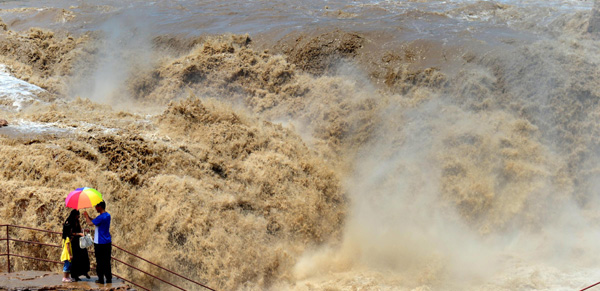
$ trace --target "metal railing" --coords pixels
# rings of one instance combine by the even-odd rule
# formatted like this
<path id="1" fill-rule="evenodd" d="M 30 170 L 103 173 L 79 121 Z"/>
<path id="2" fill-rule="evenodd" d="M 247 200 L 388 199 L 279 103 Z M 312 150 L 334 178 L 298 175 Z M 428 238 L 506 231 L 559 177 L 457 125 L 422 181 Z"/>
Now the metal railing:
<path id="1" fill-rule="evenodd" d="M 52 263 L 59 264 L 63 263 L 60 261 L 34 257 L 11 253 L 10 248 L 10 241 L 21 243 L 32 244 L 60 248 L 62 247 L 60 245 L 44 243 L 43 242 L 22 240 L 13 238 L 10 237 L 10 227 L 15 228 L 24 229 L 52 234 L 62 234 L 59 232 L 51 231 L 42 229 L 6 224 L 0 224 L 0 228 L 6 227 L 5 238 L 0 238 L 0 241 L 6 241 L 6 253 L 0 253 L 0 257 L 6 256 L 7 260 L 7 269 L 9 274 L 11 271 L 11 257 L 15 257 L 28 259 Z M 139 256 L 114 244 L 111 245 L 116 248 L 116 249 L 152 265 L 189 282 L 206 289 L 216 291 L 216 290 L 196 281 L 181 275 L 175 272 L 150 261 Z M 180 290 L 187 290 L 175 284 L 125 262 L 111 255 L 112 260 L 122 264 L 130 268 L 140 272 L 145 275 L 160 281 Z M 150 291 L 151 290 L 123 277 L 113 273 L 113 276 L 142 289 Z M 95 252 L 87 250 L 90 254 Z"/>

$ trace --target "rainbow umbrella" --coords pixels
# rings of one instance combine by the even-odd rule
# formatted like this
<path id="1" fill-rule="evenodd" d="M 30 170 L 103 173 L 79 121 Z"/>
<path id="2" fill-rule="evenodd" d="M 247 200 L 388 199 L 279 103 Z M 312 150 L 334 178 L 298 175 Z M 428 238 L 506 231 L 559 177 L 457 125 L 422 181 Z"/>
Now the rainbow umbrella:
<path id="1" fill-rule="evenodd" d="M 96 189 L 87 187 L 82 187 L 84 188 L 79 188 L 69 193 L 65 201 L 67 207 L 79 210 L 80 209 L 93 207 L 102 201 L 103 201 L 102 194 L 98 191 Z"/>

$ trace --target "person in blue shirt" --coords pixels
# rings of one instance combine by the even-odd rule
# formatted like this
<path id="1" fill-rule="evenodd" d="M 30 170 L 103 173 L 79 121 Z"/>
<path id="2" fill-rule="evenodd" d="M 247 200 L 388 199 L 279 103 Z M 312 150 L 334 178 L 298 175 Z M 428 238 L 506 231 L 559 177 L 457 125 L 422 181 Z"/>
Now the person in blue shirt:
<path id="1" fill-rule="evenodd" d="M 111 216 L 105 209 L 107 204 L 103 201 L 95 206 L 95 210 L 100 214 L 92 220 L 87 212 L 83 212 L 87 223 L 90 226 L 95 225 L 94 240 L 95 258 L 96 256 L 97 267 L 96 267 L 98 278 L 95 282 L 101 284 L 108 283 L 112 283 L 111 261 L 112 241 L 110 230 Z"/>

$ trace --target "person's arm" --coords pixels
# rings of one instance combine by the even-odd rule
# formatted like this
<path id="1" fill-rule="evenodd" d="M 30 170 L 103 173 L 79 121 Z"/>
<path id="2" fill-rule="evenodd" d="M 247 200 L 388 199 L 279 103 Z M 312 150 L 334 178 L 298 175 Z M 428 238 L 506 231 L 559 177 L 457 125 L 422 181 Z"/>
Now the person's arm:
<path id="1" fill-rule="evenodd" d="M 87 212 L 83 212 L 86 222 L 89 226 L 93 226 L 94 225 L 91 218 L 89 216 Z"/>
<path id="2" fill-rule="evenodd" d="M 71 229 L 71 237 L 82 236 L 84 235 L 82 233 L 78 233 L 73 231 L 75 227 L 74 225 Z M 79 228 L 81 228 L 80 226 Z"/>
<path id="3" fill-rule="evenodd" d="M 69 223 L 68 228 L 69 235 L 68 235 L 71 239 L 75 234 L 73 231 L 73 225 L 72 227 Z"/>

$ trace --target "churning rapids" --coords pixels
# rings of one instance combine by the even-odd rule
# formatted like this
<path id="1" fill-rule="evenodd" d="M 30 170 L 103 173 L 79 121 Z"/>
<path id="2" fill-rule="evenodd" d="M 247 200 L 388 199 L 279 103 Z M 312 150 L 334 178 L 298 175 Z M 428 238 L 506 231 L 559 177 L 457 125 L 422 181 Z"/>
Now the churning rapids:
<path id="1" fill-rule="evenodd" d="M 63 201 L 70 190 L 87 185 L 102 191 L 113 219 L 112 233 L 115 244 L 220 290 L 575 290 L 600 281 L 600 89 L 600 3 L 582 0 L 466 1 L 298 1 L 284 0 L 262 1 L 84 1 L 0 1 L 0 117 L 10 124 L 0 128 L 0 222 L 57 230 L 68 212 Z M 42 247 L 25 249 L 16 243 L 12 249 L 57 259 L 59 253 Z M 14 260 L 14 269 L 58 268 L 43 262 Z M 115 272 L 161 288 L 133 271 L 115 266 Z M 26 231 L 13 230 L 21 239 L 49 241 L 46 237 Z M 5 271 L 5 259 L 0 257 L 0 271 Z"/>

